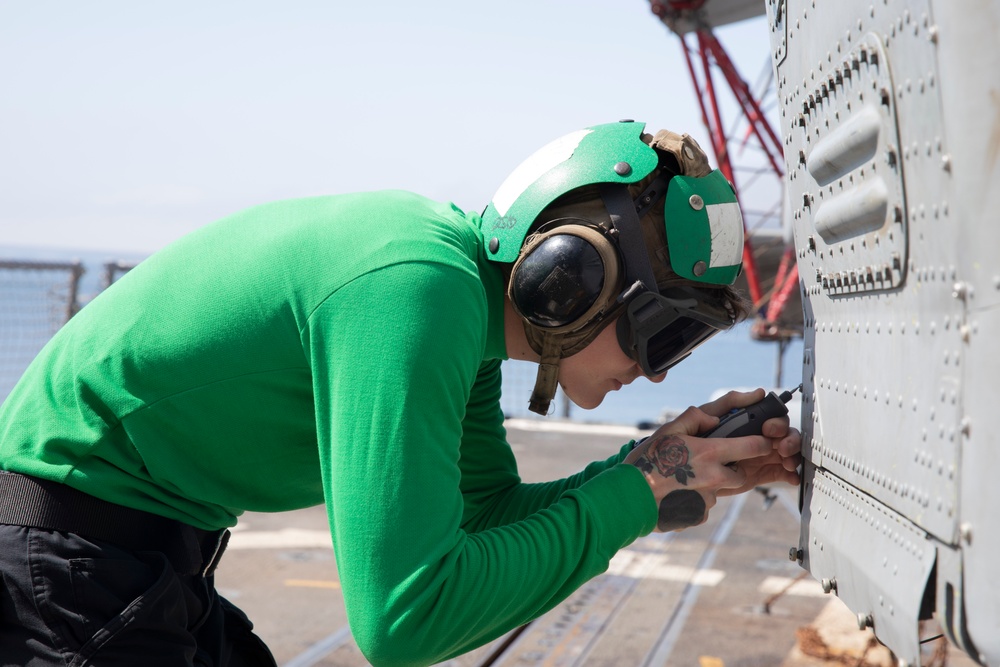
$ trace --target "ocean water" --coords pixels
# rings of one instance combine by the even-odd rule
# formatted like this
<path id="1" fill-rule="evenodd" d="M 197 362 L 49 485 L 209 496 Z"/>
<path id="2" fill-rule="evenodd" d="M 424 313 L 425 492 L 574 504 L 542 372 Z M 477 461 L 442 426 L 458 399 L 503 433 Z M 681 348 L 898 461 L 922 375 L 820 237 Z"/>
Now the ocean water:
<path id="1" fill-rule="evenodd" d="M 664 413 L 677 413 L 690 405 L 699 405 L 712 399 L 718 392 L 733 388 L 791 388 L 801 383 L 802 341 L 794 340 L 787 345 L 782 356 L 781 377 L 777 377 L 779 354 L 778 343 L 756 341 L 751 338 L 749 324 L 743 324 L 728 332 L 717 335 L 699 348 L 687 359 L 670 371 L 663 383 L 653 384 L 641 378 L 618 391 L 609 393 L 602 404 L 593 410 L 584 410 L 567 403 L 561 393 L 557 395 L 548 419 L 568 418 L 575 421 L 627 425 L 631 426 L 659 421 Z M 79 260 L 86 268 L 79 285 L 79 300 L 83 305 L 103 288 L 103 266 L 105 262 L 121 260 L 136 262 L 142 259 L 141 255 L 123 255 L 106 252 L 0 247 L 0 259 L 63 261 Z M 527 411 L 528 400 L 534 383 L 537 366 L 529 362 L 509 361 L 504 364 L 502 407 L 507 416 L 543 419 Z M 16 365 L 27 365 L 31 355 L 0 366 L 0 402 L 20 373 Z M 0 309 L 4 299 L 14 299 L 16 295 L 0 294 Z M 11 332 L 0 325 L 0 335 L 11 338 Z M 4 356 L 4 341 L 0 339 L 0 357 Z M 38 350 L 45 340 L 36 341 Z"/>
<path id="2" fill-rule="evenodd" d="M 641 378 L 618 391 L 609 393 L 601 405 L 592 410 L 585 410 L 569 404 L 568 415 L 563 415 L 566 405 L 561 393 L 557 395 L 548 418 L 567 417 L 575 421 L 630 425 L 659 421 L 664 413 L 677 413 L 689 406 L 704 404 L 720 392 L 731 389 L 790 389 L 802 382 L 802 340 L 798 339 L 788 342 L 782 355 L 781 378 L 777 377 L 779 353 L 778 343 L 756 341 L 751 338 L 749 323 L 744 323 L 727 332 L 716 335 L 670 371 L 663 382 L 655 384 Z M 508 361 L 504 366 L 502 407 L 508 416 L 540 418 L 527 411 L 527 404 L 534 382 L 536 365 L 528 362 Z"/>

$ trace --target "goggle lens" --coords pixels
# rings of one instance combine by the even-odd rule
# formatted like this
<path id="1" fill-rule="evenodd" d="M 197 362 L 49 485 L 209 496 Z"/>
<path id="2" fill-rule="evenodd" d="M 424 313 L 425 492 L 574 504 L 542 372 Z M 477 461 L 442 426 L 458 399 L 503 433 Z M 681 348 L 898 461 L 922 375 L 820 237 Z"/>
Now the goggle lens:
<path id="1" fill-rule="evenodd" d="M 652 371 L 652 375 L 659 375 L 678 363 L 687 356 L 696 348 L 716 334 L 719 330 L 699 321 L 684 317 L 680 317 L 665 328 L 654 334 L 646 341 L 644 354 L 640 351 L 640 364 Z M 646 359 L 645 365 L 641 359 L 644 355 Z"/>
<path id="2" fill-rule="evenodd" d="M 679 294 L 680 298 L 674 298 L 651 292 L 642 293 L 631 300 L 618 322 L 617 329 L 619 343 L 626 354 L 637 362 L 648 377 L 661 374 L 684 359 L 696 348 L 720 331 L 729 329 L 734 322 L 725 311 L 705 303 L 695 293 L 684 291 Z"/>

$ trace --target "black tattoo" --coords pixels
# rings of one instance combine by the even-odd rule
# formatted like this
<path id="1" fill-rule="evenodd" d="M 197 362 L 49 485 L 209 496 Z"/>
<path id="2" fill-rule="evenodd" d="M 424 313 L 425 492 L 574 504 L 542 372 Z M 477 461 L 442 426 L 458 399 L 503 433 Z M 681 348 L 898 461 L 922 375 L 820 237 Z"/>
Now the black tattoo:
<path id="1" fill-rule="evenodd" d="M 658 521 L 657 526 L 659 530 L 666 532 L 697 525 L 704 519 L 706 504 L 702 496 L 696 491 L 684 489 L 671 492 L 664 497 L 659 504 Z"/>
<path id="2" fill-rule="evenodd" d="M 634 461 L 634 465 L 645 473 L 650 474 L 653 472 L 653 466 L 644 455 Z"/>

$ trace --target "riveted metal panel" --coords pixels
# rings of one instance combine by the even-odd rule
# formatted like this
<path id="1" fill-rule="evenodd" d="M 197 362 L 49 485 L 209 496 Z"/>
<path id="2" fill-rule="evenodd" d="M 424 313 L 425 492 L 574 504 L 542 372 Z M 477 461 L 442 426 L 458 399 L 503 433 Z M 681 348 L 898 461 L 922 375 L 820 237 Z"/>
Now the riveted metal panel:
<path id="1" fill-rule="evenodd" d="M 935 241 L 953 251 L 958 269 L 954 291 L 965 307 L 965 318 L 959 323 L 962 344 L 961 403 L 963 408 L 960 464 L 959 535 L 951 567 L 939 567 L 939 589 L 951 584 L 955 599 L 949 607 L 945 589 L 937 600 L 938 612 L 952 631 L 951 636 L 983 664 L 1000 665 L 1000 583 L 996 573 L 1000 543 L 1000 522 L 995 511 L 1000 504 L 1000 487 L 995 479 L 1000 466 L 1000 437 L 996 423 L 1000 393 L 1000 248 L 1000 80 L 1000 4 L 992 0 L 969 0 L 965 2 L 934 1 L 930 31 L 938 52 L 938 85 L 941 102 L 941 124 L 937 127 L 943 146 L 938 173 L 953 186 L 947 202 L 954 236 Z"/>
<path id="2" fill-rule="evenodd" d="M 907 517 L 943 541 L 952 543 L 957 537 L 957 479 L 964 303 L 953 294 L 958 271 L 953 249 L 957 232 L 949 217 L 949 178 L 940 168 L 929 175 L 923 165 L 944 143 L 939 130 L 929 131 L 941 117 L 935 78 L 935 45 L 917 30 L 901 31 L 898 26 L 912 23 L 915 2 L 887 1 L 859 19 L 855 3 L 789 3 L 789 56 L 778 70 L 788 178 L 800 272 L 806 298 L 806 381 L 811 460 Z M 913 80 L 924 78 L 923 93 L 914 92 Z"/>
<path id="3" fill-rule="evenodd" d="M 827 294 L 845 294 L 889 289 L 900 286 L 906 277 L 907 227 L 895 102 L 889 59 L 877 34 L 866 33 L 853 40 L 850 49 L 843 49 L 839 59 L 817 67 L 799 98 L 801 108 L 793 122 L 790 137 L 798 147 L 798 159 L 788 178 L 795 181 L 802 196 L 793 198 L 793 220 L 803 220 L 802 231 L 809 236 L 799 259 L 810 266 L 808 275 L 816 277 L 817 285 Z"/>
<path id="4" fill-rule="evenodd" d="M 766 12 L 771 35 L 772 55 L 773 63 L 777 66 L 784 60 L 786 53 L 787 31 L 787 13 L 786 0 L 766 0 Z"/>
<path id="5" fill-rule="evenodd" d="M 995 259 L 990 262 L 994 277 L 981 282 L 971 280 L 963 287 L 970 302 L 969 315 L 964 327 L 966 362 L 963 377 L 963 401 L 965 412 L 962 428 L 959 546 L 961 550 L 960 570 L 939 568 L 941 581 L 952 585 L 954 594 L 960 598 L 963 607 L 949 606 L 947 597 L 938 597 L 939 616 L 958 628 L 953 638 L 956 642 L 967 641 L 966 650 L 978 657 L 983 664 L 998 665 L 1000 661 L 1000 582 L 996 572 L 1000 547 L 1000 521 L 997 517 L 1000 493 L 996 477 L 1000 467 L 1000 439 L 997 426 L 1000 368 L 998 341 L 1000 337 L 1000 306 L 979 304 L 995 299 L 1000 270 Z M 979 243 L 991 243 L 994 251 L 1000 251 L 1000 239 L 997 235 L 997 220 L 979 229 Z M 962 618 L 953 619 L 959 612 Z"/>
<path id="6" fill-rule="evenodd" d="M 827 472 L 810 467 L 804 483 L 804 515 L 808 520 L 808 530 L 802 541 L 807 544 L 803 565 L 815 573 L 820 572 L 824 588 L 844 598 L 859 615 L 859 627 L 872 624 L 880 639 L 892 648 L 898 657 L 910 664 L 919 664 L 920 645 L 918 636 L 910 628 L 917 628 L 921 599 L 935 562 L 935 545 L 926 534 L 906 518 Z M 857 549 L 842 549 L 843 538 L 850 533 L 858 543 Z M 881 582 L 880 586 L 871 586 L 873 581 Z"/>
<path id="7" fill-rule="evenodd" d="M 803 423 L 807 478 L 823 481 L 804 490 L 803 561 L 817 578 L 837 578 L 840 595 L 855 612 L 872 613 L 876 634 L 898 653 L 912 651 L 918 630 L 915 620 L 931 562 L 937 562 L 937 587 L 929 588 L 939 613 L 955 626 L 951 636 L 985 664 L 1000 664 L 1000 586 L 988 580 L 1000 543 L 1000 524 L 988 516 L 1000 497 L 999 488 L 984 470 L 996 470 L 1000 455 L 990 420 L 996 410 L 1000 323 L 1000 228 L 995 211 L 1000 210 L 1000 66 L 996 37 L 1000 11 L 996 2 L 949 3 L 926 0 L 822 3 L 809 0 L 784 0 L 786 38 L 769 3 L 790 206 L 802 287 L 805 325 Z M 874 508 L 920 538 L 920 567 L 906 576 L 886 576 L 871 549 L 870 510 L 857 507 Z M 913 539 L 880 543 L 878 557 L 902 563 L 914 557 Z M 830 518 L 819 518 L 814 505 L 824 489 L 851 499 L 848 505 L 825 502 Z M 892 612 L 872 601 L 897 600 Z"/>

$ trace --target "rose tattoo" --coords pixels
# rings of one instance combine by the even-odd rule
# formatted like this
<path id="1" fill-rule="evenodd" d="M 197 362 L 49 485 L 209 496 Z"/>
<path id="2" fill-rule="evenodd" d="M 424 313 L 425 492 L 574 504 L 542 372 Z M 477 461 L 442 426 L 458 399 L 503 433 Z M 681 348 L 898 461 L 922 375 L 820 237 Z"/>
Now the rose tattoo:
<path id="1" fill-rule="evenodd" d="M 650 436 L 650 437 L 638 443 L 624 461 L 637 467 L 647 474 L 657 473 L 664 478 L 673 478 L 681 484 L 686 486 L 689 478 L 694 478 L 695 474 L 689 462 L 690 452 L 683 438 L 676 435 Z M 689 489 L 679 489 L 669 493 L 659 502 L 657 527 L 661 531 L 670 531 L 698 525 L 704 518 L 707 507 L 706 502 L 699 492 Z"/>
<path id="2" fill-rule="evenodd" d="M 683 439 L 676 435 L 669 435 L 665 436 L 656 436 L 652 438 L 643 455 L 634 464 L 645 472 L 650 473 L 654 470 L 664 477 L 673 477 L 680 483 L 686 485 L 688 479 L 696 476 L 689 463 L 689 450 Z"/>

